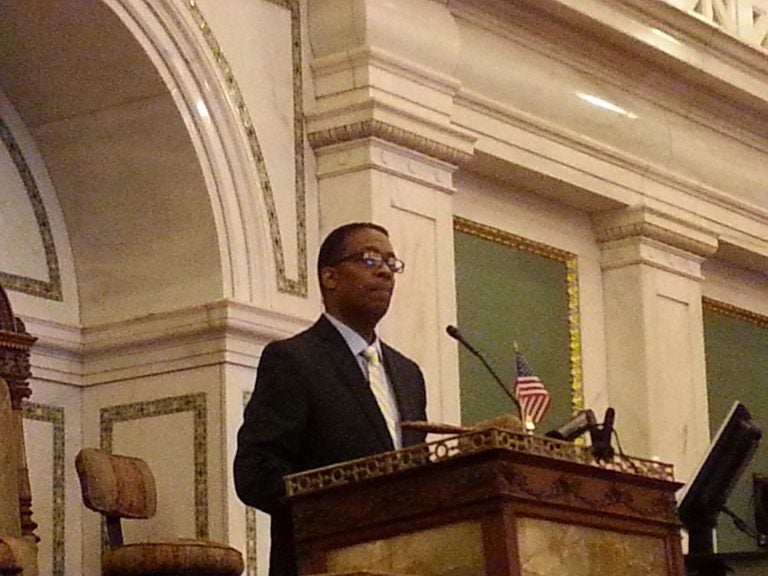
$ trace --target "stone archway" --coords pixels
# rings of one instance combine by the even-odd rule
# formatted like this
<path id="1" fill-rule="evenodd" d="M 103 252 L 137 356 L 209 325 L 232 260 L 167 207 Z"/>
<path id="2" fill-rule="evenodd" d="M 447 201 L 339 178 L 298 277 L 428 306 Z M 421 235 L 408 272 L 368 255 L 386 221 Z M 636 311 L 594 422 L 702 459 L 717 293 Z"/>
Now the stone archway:
<path id="1" fill-rule="evenodd" d="M 78 294 L 82 326 L 103 324 L 136 316 L 231 298 L 264 305 L 269 297 L 271 258 L 266 257 L 270 241 L 256 180 L 252 175 L 237 121 L 211 63 L 204 56 L 193 29 L 170 2 L 143 3 L 116 1 L 33 0 L 26 3 L 2 2 L 4 48 L 0 48 L 0 87 L 16 109 L 44 159 L 62 209 L 74 257 Z"/>

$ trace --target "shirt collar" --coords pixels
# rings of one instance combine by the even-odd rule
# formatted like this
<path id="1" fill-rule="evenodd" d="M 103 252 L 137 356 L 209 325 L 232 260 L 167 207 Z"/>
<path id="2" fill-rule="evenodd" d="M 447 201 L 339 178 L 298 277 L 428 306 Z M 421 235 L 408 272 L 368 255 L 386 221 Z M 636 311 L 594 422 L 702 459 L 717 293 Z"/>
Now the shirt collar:
<path id="1" fill-rule="evenodd" d="M 354 356 L 358 357 L 369 345 L 363 337 L 350 327 L 327 312 L 324 312 L 324 315 L 339 332 L 347 344 Z M 370 345 L 376 348 L 380 358 L 382 358 L 381 344 L 378 335 L 375 334 L 374 342 Z"/>

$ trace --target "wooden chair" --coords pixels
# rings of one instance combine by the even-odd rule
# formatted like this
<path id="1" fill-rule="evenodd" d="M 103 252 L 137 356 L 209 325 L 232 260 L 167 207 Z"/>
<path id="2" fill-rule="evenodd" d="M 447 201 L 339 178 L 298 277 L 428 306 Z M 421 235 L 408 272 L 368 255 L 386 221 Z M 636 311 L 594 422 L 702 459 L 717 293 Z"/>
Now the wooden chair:
<path id="1" fill-rule="evenodd" d="M 239 576 L 244 568 L 242 556 L 235 548 L 205 540 L 184 539 L 124 544 L 121 523 L 121 518 L 144 519 L 153 517 L 156 512 L 157 498 L 154 477 L 146 462 L 138 458 L 110 454 L 102 449 L 86 448 L 79 452 L 76 458 L 76 467 L 81 486 L 83 501 L 88 508 L 102 514 L 106 520 L 108 547 L 102 550 L 102 576 Z"/>

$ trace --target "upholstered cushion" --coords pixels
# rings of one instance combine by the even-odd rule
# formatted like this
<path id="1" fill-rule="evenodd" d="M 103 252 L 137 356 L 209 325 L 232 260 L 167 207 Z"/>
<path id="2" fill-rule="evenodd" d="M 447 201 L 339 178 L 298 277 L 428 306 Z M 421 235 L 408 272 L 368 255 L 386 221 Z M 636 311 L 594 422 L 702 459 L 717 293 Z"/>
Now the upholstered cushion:
<path id="1" fill-rule="evenodd" d="M 0 538 L 0 575 L 19 575 L 22 569 L 21 564 L 13 547 L 13 543 L 9 541 L 11 539 Z"/>
<path id="2" fill-rule="evenodd" d="M 28 576 L 37 576 L 38 572 L 37 567 L 37 548 L 34 539 L 30 537 L 18 537 L 0 536 L 0 576 L 9 576 L 13 575 Z"/>
<path id="3" fill-rule="evenodd" d="M 175 540 L 165 542 L 130 544 L 111 550 L 107 550 L 102 553 L 102 576 L 239 576 L 245 567 L 239 551 L 228 546 L 207 541 L 193 540 Z"/>
<path id="4" fill-rule="evenodd" d="M 141 459 L 125 456 L 113 455 L 99 449 L 85 448 L 76 456 L 76 467 L 81 484 L 83 499 L 87 507 L 108 516 L 116 516 L 128 518 L 151 518 L 156 512 L 157 500 L 154 478 L 148 465 Z"/>

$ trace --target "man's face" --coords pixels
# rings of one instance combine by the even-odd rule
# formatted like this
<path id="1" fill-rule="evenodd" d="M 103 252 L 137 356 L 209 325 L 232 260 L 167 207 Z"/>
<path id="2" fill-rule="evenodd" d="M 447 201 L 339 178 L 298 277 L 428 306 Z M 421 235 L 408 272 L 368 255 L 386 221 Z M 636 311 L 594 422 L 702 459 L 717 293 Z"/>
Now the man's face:
<path id="1" fill-rule="evenodd" d="M 321 277 L 325 293 L 325 304 L 328 311 L 352 326 L 360 322 L 376 324 L 387 312 L 394 287 L 394 275 L 386 264 L 370 267 L 366 266 L 361 260 L 353 258 L 365 252 L 376 252 L 386 259 L 395 255 L 392 246 L 387 236 L 374 229 L 363 228 L 355 231 L 347 237 L 343 254 L 344 258 L 354 257 L 322 270 Z"/>

